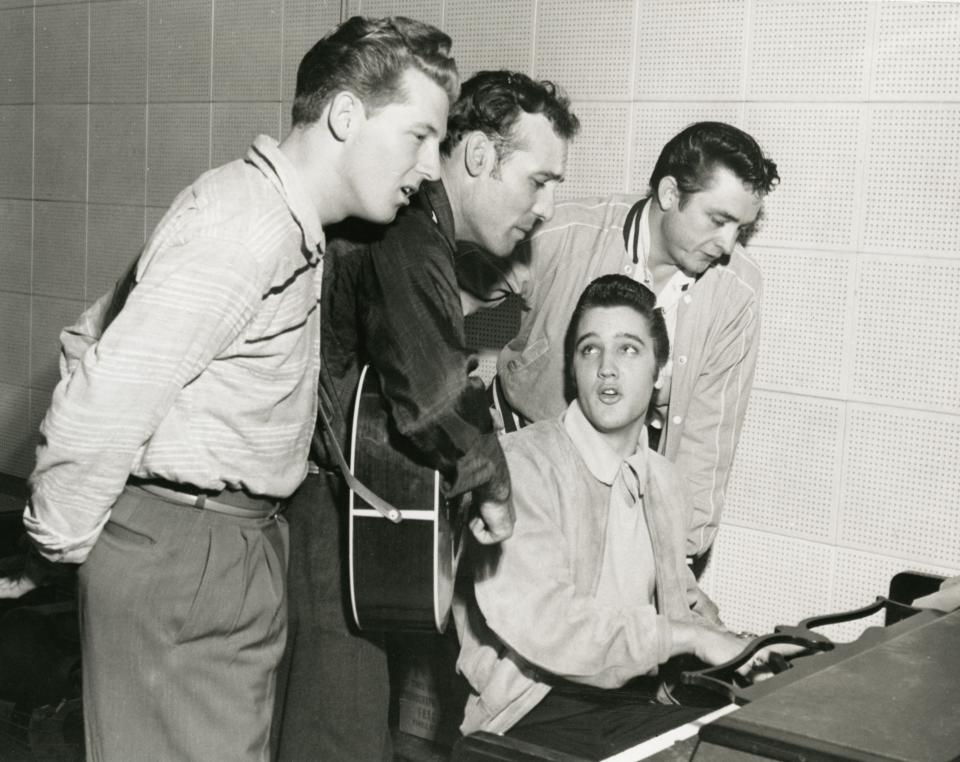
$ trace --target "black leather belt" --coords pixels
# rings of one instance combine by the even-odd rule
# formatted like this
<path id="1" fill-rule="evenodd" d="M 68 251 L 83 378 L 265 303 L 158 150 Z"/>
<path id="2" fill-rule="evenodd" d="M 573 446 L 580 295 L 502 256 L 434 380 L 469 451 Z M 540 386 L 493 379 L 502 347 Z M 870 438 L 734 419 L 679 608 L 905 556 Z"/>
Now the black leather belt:
<path id="1" fill-rule="evenodd" d="M 244 518 L 272 518 L 281 512 L 284 506 L 283 501 L 273 498 L 251 495 L 242 490 L 208 491 L 193 486 L 154 478 L 144 478 L 132 476 L 127 480 L 129 485 L 166 500 L 230 516 Z"/>

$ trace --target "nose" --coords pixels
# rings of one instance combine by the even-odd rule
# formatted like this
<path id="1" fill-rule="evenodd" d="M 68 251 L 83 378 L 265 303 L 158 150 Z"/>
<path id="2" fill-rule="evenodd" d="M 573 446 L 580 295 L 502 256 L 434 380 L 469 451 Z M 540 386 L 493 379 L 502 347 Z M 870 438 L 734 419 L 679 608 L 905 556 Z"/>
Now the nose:
<path id="1" fill-rule="evenodd" d="M 718 244 L 725 256 L 731 255 L 738 239 L 740 230 L 738 225 L 731 222 L 722 227 L 718 237 Z"/>
<path id="2" fill-rule="evenodd" d="M 437 181 L 440 177 L 440 165 L 439 144 L 439 140 L 427 140 L 421 147 L 418 157 L 417 171 L 430 181 Z"/>
<path id="3" fill-rule="evenodd" d="M 598 367 L 598 376 L 603 379 L 614 378 L 617 376 L 618 372 L 616 365 L 613 359 L 612 353 L 604 352 L 601 355 Z"/>
<path id="4" fill-rule="evenodd" d="M 537 194 L 532 211 L 539 219 L 545 222 L 550 220 L 553 217 L 555 209 L 555 190 L 554 183 L 548 182 Z"/>

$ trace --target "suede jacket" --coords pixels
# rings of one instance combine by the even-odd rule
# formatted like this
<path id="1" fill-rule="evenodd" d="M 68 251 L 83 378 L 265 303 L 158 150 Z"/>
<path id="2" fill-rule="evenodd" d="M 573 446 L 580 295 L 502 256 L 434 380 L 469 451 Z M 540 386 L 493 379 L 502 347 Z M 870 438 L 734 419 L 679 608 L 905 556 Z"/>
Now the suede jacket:
<path id="1" fill-rule="evenodd" d="M 595 596 L 602 569 L 610 488 L 590 471 L 559 418 L 535 424 L 501 438 L 512 475 L 517 520 L 514 535 L 499 545 L 482 547 L 474 559 L 474 584 L 461 585 L 453 608 L 461 643 L 458 669 L 472 686 L 461 730 L 466 733 L 482 730 L 503 734 L 548 694 L 553 676 L 605 688 L 618 687 L 637 675 L 653 674 L 671 656 L 671 621 L 698 619 L 692 608 L 698 597 L 697 585 L 685 561 L 684 545 L 690 500 L 672 464 L 656 453 L 649 452 L 643 490 L 643 504 L 656 562 L 656 605 L 642 604 L 615 607 L 599 603 Z"/>
<path id="2" fill-rule="evenodd" d="M 691 492 L 695 510 L 687 534 L 687 555 L 699 556 L 712 545 L 725 499 L 725 492 L 754 377 L 760 333 L 761 274 L 755 263 L 738 244 L 731 256 L 711 267 L 686 289 L 679 305 L 673 352 L 672 388 L 659 452 L 676 464 Z M 573 309 L 583 289 L 598 276 L 614 273 L 632 275 L 644 264 L 633 262 L 624 242 L 624 227 L 630 210 L 643 198 L 637 195 L 616 195 L 559 203 L 553 218 L 534 232 L 506 262 L 478 256 L 458 261 L 458 274 L 466 303 L 487 306 L 511 292 L 520 294 L 528 309 L 522 313 L 520 331 L 499 354 L 497 372 L 511 406 L 530 421 L 547 420 L 560 414 L 566 405 L 563 393 L 563 339 Z"/>

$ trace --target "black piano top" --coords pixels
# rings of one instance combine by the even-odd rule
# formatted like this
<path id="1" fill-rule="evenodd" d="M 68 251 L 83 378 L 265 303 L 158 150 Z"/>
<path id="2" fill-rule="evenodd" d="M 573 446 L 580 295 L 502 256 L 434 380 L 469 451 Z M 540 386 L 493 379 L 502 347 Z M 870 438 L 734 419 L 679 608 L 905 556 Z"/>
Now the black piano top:
<path id="1" fill-rule="evenodd" d="M 859 640 L 826 653 L 797 660 L 793 668 L 751 688 L 753 702 L 701 729 L 700 738 L 708 747 L 712 745 L 779 760 L 846 760 L 947 762 L 960 759 L 960 610 L 942 617 L 926 611 L 889 627 L 869 629 Z M 712 759 L 704 747 L 693 758 Z"/>

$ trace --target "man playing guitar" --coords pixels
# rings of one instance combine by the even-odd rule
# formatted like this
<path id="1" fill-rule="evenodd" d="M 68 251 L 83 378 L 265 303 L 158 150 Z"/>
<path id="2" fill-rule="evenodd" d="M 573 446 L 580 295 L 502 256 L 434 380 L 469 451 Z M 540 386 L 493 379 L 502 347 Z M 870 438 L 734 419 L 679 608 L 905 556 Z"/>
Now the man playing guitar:
<path id="1" fill-rule="evenodd" d="M 344 449 L 345 418 L 363 361 L 377 371 L 392 425 L 427 464 L 441 473 L 447 497 L 470 492 L 477 510 L 469 526 L 480 543 L 497 543 L 510 535 L 513 525 L 509 473 L 491 421 L 481 380 L 469 377 L 474 363 L 465 344 L 463 317 L 455 268 L 458 244 L 471 243 L 498 257 L 505 257 L 542 222 L 553 215 L 555 189 L 565 172 L 567 144 L 580 127 L 567 102 L 550 83 L 533 81 L 521 73 L 481 72 L 464 84 L 459 98 L 451 110 L 441 158 L 441 181 L 426 184 L 387 228 L 342 231 L 339 241 L 331 231 L 323 288 L 321 403 L 332 424 L 324 433 L 327 453 L 318 453 L 321 468 L 307 479 L 287 509 L 291 535 L 290 572 L 290 630 L 275 720 L 279 759 L 391 759 L 386 715 L 389 689 L 385 657 L 375 637 L 364 639 L 351 632 L 346 622 L 340 560 L 345 556 L 339 524 L 344 488 L 330 452 L 335 444 Z"/>

